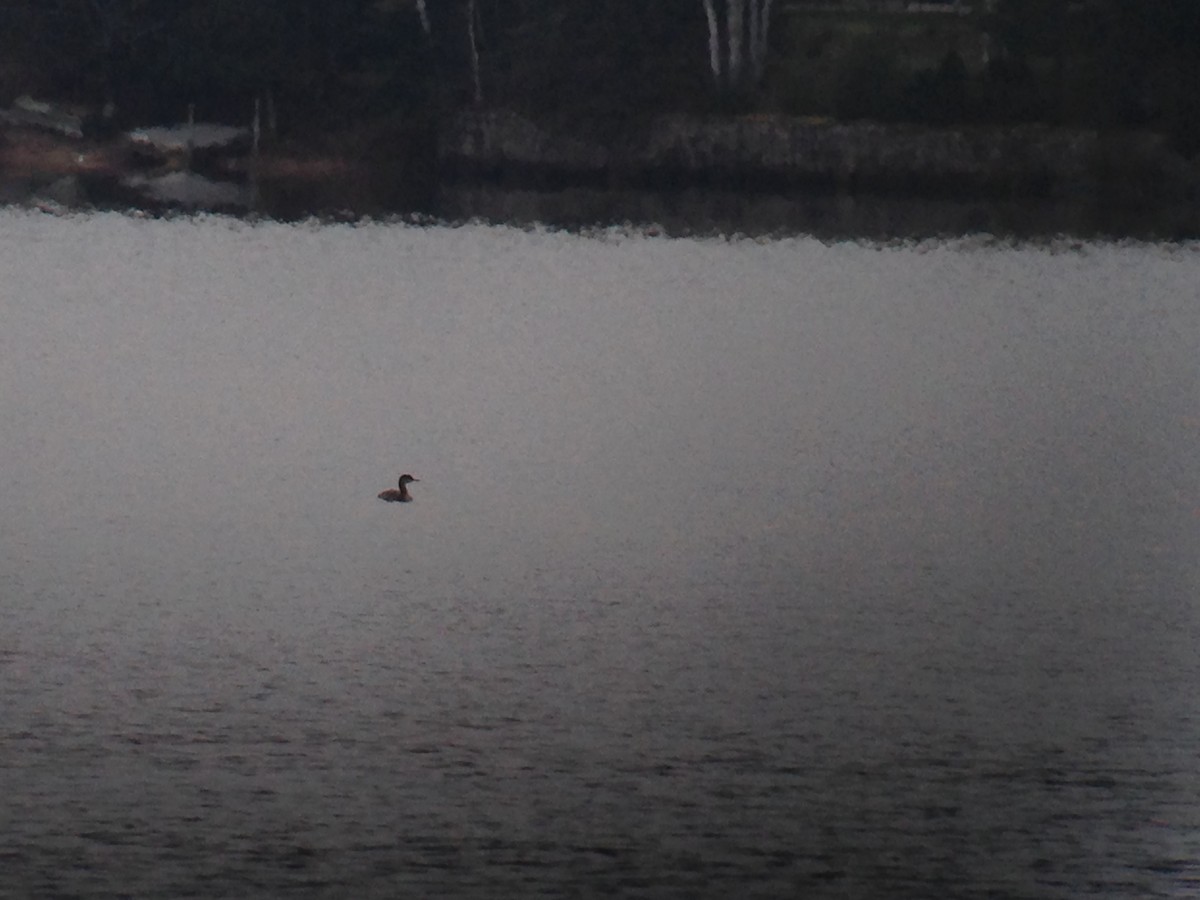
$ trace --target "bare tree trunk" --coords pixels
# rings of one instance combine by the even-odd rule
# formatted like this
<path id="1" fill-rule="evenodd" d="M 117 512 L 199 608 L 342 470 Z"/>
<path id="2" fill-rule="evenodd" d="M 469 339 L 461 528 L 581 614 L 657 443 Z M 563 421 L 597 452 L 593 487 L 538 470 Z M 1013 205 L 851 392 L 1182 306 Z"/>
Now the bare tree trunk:
<path id="1" fill-rule="evenodd" d="M 277 110 L 274 98 L 274 93 L 272 88 L 268 86 L 265 92 L 265 109 L 268 137 L 273 140 L 278 137 L 278 125 Z"/>
<path id="2" fill-rule="evenodd" d="M 710 67 L 716 87 L 720 90 L 723 86 L 722 81 L 721 47 L 719 25 L 713 0 L 702 0 L 708 25 L 709 37 L 709 45 Z"/>
<path id="3" fill-rule="evenodd" d="M 252 123 L 252 159 L 254 164 L 257 165 L 260 154 L 261 132 L 261 95 L 256 95 L 254 99 Z"/>
<path id="4" fill-rule="evenodd" d="M 742 49 L 744 33 L 744 6 L 745 0 L 727 0 L 728 80 L 730 88 L 736 88 L 742 80 Z"/>
<path id="5" fill-rule="evenodd" d="M 758 51 L 757 38 L 759 30 L 760 12 L 760 0 L 750 0 L 748 30 L 748 52 L 750 64 L 751 77 L 756 80 L 756 76 L 758 65 Z"/>
<path id="6" fill-rule="evenodd" d="M 722 21 L 717 8 L 717 0 L 702 0 L 708 27 L 710 68 L 717 88 L 721 91 L 735 91 L 743 87 L 757 85 L 764 73 L 769 39 L 769 29 L 773 0 L 725 0 L 724 36 L 721 29 Z"/>
<path id="7" fill-rule="evenodd" d="M 185 147 L 185 168 L 191 172 L 194 149 L 195 117 L 195 103 L 188 103 L 187 120 L 187 137 Z"/>
<path id="8" fill-rule="evenodd" d="M 760 82 L 764 74 L 768 47 L 771 10 L 773 0 L 751 0 L 750 37 L 750 47 L 752 78 L 756 84 Z"/>
<path id="9" fill-rule="evenodd" d="M 480 70 L 480 61 L 476 35 L 476 0 L 468 0 L 467 9 L 468 33 L 471 55 L 471 60 L 474 92 L 473 97 L 476 106 L 482 105 L 483 99 Z"/>

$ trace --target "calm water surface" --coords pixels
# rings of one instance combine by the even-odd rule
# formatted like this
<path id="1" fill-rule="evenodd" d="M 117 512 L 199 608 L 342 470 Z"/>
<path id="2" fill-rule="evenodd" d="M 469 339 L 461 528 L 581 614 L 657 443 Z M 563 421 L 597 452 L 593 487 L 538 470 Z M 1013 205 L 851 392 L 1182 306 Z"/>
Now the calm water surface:
<path id="1" fill-rule="evenodd" d="M 530 896 L 926 898 L 1189 897 L 1200 891 L 1198 390 L 1200 256 L 1193 245 L 998 246 L 983 240 L 897 246 L 650 238 L 611 231 L 585 237 L 510 229 L 248 225 L 222 219 L 151 221 L 106 214 L 64 219 L 5 211 L 0 227 L 0 871 L 0 897 L 315 897 Z M 421 478 L 407 506 L 374 500 L 404 470 Z"/>

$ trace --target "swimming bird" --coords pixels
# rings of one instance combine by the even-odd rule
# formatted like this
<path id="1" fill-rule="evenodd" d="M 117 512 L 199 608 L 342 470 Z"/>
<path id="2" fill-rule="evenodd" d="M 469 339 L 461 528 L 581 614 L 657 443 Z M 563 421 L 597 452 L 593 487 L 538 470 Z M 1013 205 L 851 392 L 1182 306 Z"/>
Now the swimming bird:
<path id="1" fill-rule="evenodd" d="M 398 489 L 389 489 L 381 492 L 377 498 L 390 502 L 411 502 L 413 498 L 409 493 L 407 489 L 407 484 L 420 481 L 409 474 L 402 474 L 399 479 L 398 484 Z"/>

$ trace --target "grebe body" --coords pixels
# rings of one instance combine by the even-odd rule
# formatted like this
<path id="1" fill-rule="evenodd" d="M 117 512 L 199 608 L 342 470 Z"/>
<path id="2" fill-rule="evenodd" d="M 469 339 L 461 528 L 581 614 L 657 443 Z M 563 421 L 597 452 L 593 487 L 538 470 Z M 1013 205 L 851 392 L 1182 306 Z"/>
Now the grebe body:
<path id="1" fill-rule="evenodd" d="M 406 486 L 410 483 L 418 482 L 419 480 L 408 474 L 404 474 L 399 477 L 398 488 L 385 490 L 378 495 L 379 499 L 390 502 L 411 502 L 413 498 L 409 493 Z"/>

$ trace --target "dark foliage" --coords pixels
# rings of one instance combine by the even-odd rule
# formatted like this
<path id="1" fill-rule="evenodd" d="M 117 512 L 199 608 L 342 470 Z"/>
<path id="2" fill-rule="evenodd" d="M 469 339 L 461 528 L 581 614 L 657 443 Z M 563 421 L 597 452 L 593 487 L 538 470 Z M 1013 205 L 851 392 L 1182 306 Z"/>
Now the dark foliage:
<path id="1" fill-rule="evenodd" d="M 718 97 L 707 67 L 707 31 L 700 0 L 429 0 L 430 34 L 422 28 L 412 0 L 7 0 L 0 7 L 0 104 L 25 91 L 98 105 L 111 99 L 126 122 L 179 118 L 192 102 L 201 117 L 245 122 L 256 99 L 269 103 L 284 134 L 353 127 L 367 121 L 434 121 L 440 110 L 476 102 L 476 72 L 483 104 L 513 108 L 579 128 L 609 131 L 642 116 L 666 110 L 773 109 L 841 117 L 940 123 L 1029 121 L 1159 129 L 1190 153 L 1200 150 L 1200 3 L 1195 0 L 1000 0 L 992 17 L 977 13 L 972 26 L 988 36 L 988 64 L 947 44 L 941 64 L 915 63 L 900 56 L 882 23 L 872 40 L 868 17 L 856 18 L 857 44 L 840 46 L 828 19 L 814 19 L 792 46 L 775 39 L 764 88 L 734 98 Z M 823 86 L 812 83 L 813 61 L 827 59 L 832 72 Z"/>
<path id="2" fill-rule="evenodd" d="M 968 90 L 969 76 L 965 63 L 958 53 L 951 51 L 945 57 L 937 69 L 917 73 L 906 87 L 905 117 L 917 122 L 937 124 L 961 123 L 971 117 L 970 102 Z"/>

